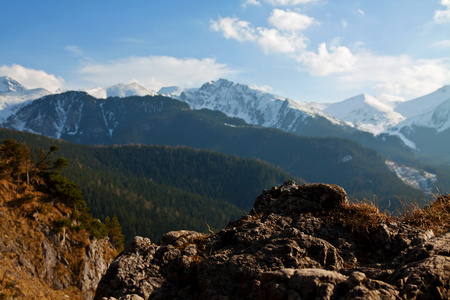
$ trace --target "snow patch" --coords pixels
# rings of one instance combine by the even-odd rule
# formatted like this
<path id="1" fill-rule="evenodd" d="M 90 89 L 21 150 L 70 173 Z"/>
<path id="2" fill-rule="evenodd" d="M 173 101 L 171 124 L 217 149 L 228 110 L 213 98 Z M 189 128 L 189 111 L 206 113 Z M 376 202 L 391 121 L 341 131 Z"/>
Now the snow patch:
<path id="1" fill-rule="evenodd" d="M 347 156 L 343 157 L 342 162 L 346 163 L 347 162 L 351 161 L 353 159 L 352 155 L 345 155 Z"/>
<path id="2" fill-rule="evenodd" d="M 97 87 L 92 89 L 84 90 L 89 94 L 94 97 L 100 99 L 105 99 L 109 97 L 118 97 L 122 98 L 132 96 L 148 96 L 146 95 L 154 96 L 159 94 L 153 90 L 149 90 L 141 86 L 135 82 L 129 83 L 122 83 L 118 84 L 108 87 Z"/>
<path id="3" fill-rule="evenodd" d="M 410 186 L 428 193 L 433 189 L 434 185 L 438 179 L 436 174 L 434 174 L 421 170 L 396 163 L 392 161 L 386 160 L 386 164 L 391 172 L 394 172 L 402 181 Z"/>

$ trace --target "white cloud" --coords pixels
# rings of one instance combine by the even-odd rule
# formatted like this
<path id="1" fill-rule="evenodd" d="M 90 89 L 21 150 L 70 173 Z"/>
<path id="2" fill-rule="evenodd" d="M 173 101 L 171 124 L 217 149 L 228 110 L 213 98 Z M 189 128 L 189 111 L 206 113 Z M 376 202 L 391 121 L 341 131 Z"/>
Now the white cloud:
<path id="1" fill-rule="evenodd" d="M 363 16 L 365 15 L 365 12 L 361 9 L 357 9 L 354 13 L 358 15 Z"/>
<path id="2" fill-rule="evenodd" d="M 443 41 L 439 41 L 432 44 L 432 47 L 440 49 L 445 49 L 450 48 L 450 40 L 441 40 Z"/>
<path id="3" fill-rule="evenodd" d="M 242 5 L 243 8 L 245 8 L 250 5 L 256 6 L 260 6 L 262 4 L 259 1 L 255 0 L 246 0 Z"/>
<path id="4" fill-rule="evenodd" d="M 37 70 L 25 68 L 20 65 L 14 64 L 10 66 L 4 65 L 0 67 L 0 76 L 8 76 L 12 78 L 17 81 L 24 86 L 29 89 L 38 88 L 44 88 L 51 92 L 54 92 L 58 90 L 63 88 L 64 84 L 64 80 L 60 77 L 56 77 L 55 75 L 49 74 L 41 70 Z"/>
<path id="5" fill-rule="evenodd" d="M 435 22 L 440 23 L 445 23 L 450 22 L 450 0 L 442 0 L 441 3 L 443 6 L 447 6 L 445 10 L 439 10 L 435 11 L 434 18 Z"/>
<path id="6" fill-rule="evenodd" d="M 267 85 L 258 86 L 256 85 L 251 85 L 250 87 L 257 90 L 267 93 L 273 93 L 273 88 L 271 86 Z"/>
<path id="7" fill-rule="evenodd" d="M 150 89 L 157 90 L 165 86 L 176 86 L 191 87 L 200 85 L 207 81 L 220 78 L 237 72 L 228 68 L 225 64 L 221 64 L 210 58 L 200 59 L 189 58 L 179 59 L 174 57 L 162 56 L 153 56 L 141 57 L 134 56 L 105 63 L 98 63 L 94 62 L 88 63 L 79 70 L 83 80 L 95 86 L 107 86 L 122 82 L 128 82 L 132 80 Z"/>
<path id="8" fill-rule="evenodd" d="M 318 1 L 316 0 L 264 0 L 264 2 L 268 3 L 274 6 L 293 6 L 301 4 L 306 4 Z"/>
<path id="9" fill-rule="evenodd" d="M 450 60 L 438 59 L 414 59 L 407 55 L 388 56 L 375 54 L 363 48 L 364 44 L 358 41 L 351 48 L 340 45 L 341 39 L 335 38 L 327 43 L 321 43 L 315 51 L 308 50 L 307 46 L 309 41 L 299 30 L 301 22 L 296 22 L 299 13 L 274 9 L 268 21 L 271 27 L 261 27 L 253 28 L 250 23 L 234 18 L 224 26 L 220 26 L 222 19 L 216 22 L 211 21 L 212 26 L 217 26 L 225 37 L 243 41 L 249 41 L 259 44 L 264 54 L 282 54 L 297 61 L 300 69 L 314 76 L 328 77 L 332 80 L 338 80 L 341 87 L 351 89 L 372 88 L 373 92 L 381 94 L 388 94 L 406 96 L 419 96 L 436 89 L 450 81 Z M 450 47 L 450 40 L 444 40 L 431 45 L 432 47 L 445 48 Z M 364 11 L 358 10 L 358 15 L 364 15 Z M 342 26 L 347 27 L 346 21 L 342 20 Z M 444 0 L 450 4 L 450 0 Z"/>
<path id="10" fill-rule="evenodd" d="M 68 45 L 64 47 L 65 50 L 70 52 L 75 55 L 79 56 L 83 54 L 83 50 L 78 46 L 74 45 Z"/>
<path id="11" fill-rule="evenodd" d="M 221 32 L 228 39 L 234 39 L 241 42 L 248 41 L 254 41 L 258 43 L 266 54 L 273 53 L 282 53 L 291 54 L 302 51 L 306 48 L 307 40 L 302 34 L 298 34 L 294 32 L 280 32 L 279 30 L 272 28 L 257 27 L 256 29 L 251 26 L 249 22 L 243 21 L 236 18 L 219 18 L 219 21 L 211 21 L 210 25 L 212 29 Z"/>
<path id="12" fill-rule="evenodd" d="M 306 41 L 304 37 L 295 33 L 287 34 L 281 34 L 278 30 L 274 29 L 262 28 L 258 28 L 259 36 L 258 40 L 258 44 L 263 48 L 264 53 L 268 54 L 271 53 L 294 53 L 302 51 L 306 48 Z"/>
<path id="13" fill-rule="evenodd" d="M 346 20 L 342 19 L 341 22 L 341 24 L 344 29 L 348 27 L 348 22 Z"/>
<path id="14" fill-rule="evenodd" d="M 428 59 L 414 60 L 407 55 L 392 57 L 378 57 L 378 62 L 385 65 L 383 69 L 372 60 L 369 61 L 369 68 L 374 69 L 374 74 L 370 74 L 368 68 L 362 68 L 359 74 L 363 80 L 365 76 L 368 82 L 369 79 L 378 81 L 373 88 L 380 93 L 387 93 L 397 95 L 401 95 L 420 96 L 427 92 L 431 92 L 442 86 L 450 81 L 450 65 L 439 59 Z"/>
<path id="15" fill-rule="evenodd" d="M 331 48 L 331 52 L 328 51 L 325 44 L 321 44 L 317 54 L 309 52 L 304 55 L 301 61 L 307 66 L 310 73 L 317 76 L 337 75 L 341 83 L 350 87 L 360 87 L 368 84 L 375 92 L 382 94 L 417 96 L 423 95 L 426 92 L 430 92 L 442 86 L 450 81 L 450 67 L 449 63 L 438 59 L 427 59 L 415 60 L 407 55 L 393 56 L 378 56 L 366 51 L 351 53 L 350 49 L 343 47 Z"/>
<path id="16" fill-rule="evenodd" d="M 286 11 L 278 9 L 274 9 L 271 15 L 268 20 L 270 24 L 271 24 L 278 29 L 282 30 L 295 31 L 303 30 L 307 28 L 316 22 L 314 19 L 306 15 L 291 11 L 288 10 Z"/>
<path id="17" fill-rule="evenodd" d="M 256 39 L 255 33 L 253 28 L 251 28 L 249 22 L 243 21 L 236 18 L 231 18 L 227 17 L 225 18 L 221 18 L 217 21 L 210 20 L 210 26 L 214 31 L 222 32 L 225 38 L 230 39 L 230 38 L 235 39 L 241 42 L 243 41 L 254 40 Z"/>
<path id="18" fill-rule="evenodd" d="M 313 52 L 306 52 L 301 54 L 297 59 L 306 66 L 308 70 L 312 75 L 319 76 L 324 76 L 338 73 L 349 72 L 354 69 L 356 60 L 355 58 L 349 49 L 345 47 L 333 46 L 329 49 L 332 51 L 328 51 L 326 44 L 327 43 L 323 43 L 319 45 L 317 53 Z"/>

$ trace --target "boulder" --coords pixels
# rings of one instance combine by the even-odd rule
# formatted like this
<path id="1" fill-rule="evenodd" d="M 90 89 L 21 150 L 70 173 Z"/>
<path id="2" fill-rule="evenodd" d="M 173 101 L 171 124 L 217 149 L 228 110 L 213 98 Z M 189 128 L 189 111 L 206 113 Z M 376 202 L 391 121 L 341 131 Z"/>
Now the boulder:
<path id="1" fill-rule="evenodd" d="M 238 220 L 230 222 L 225 228 L 214 234 L 206 234 L 190 231 L 174 231 L 163 235 L 158 243 L 152 243 L 148 238 L 136 237 L 111 265 L 99 284 L 95 299 L 306 299 L 448 299 L 450 281 L 449 233 L 436 237 L 429 231 L 396 222 L 384 222 L 358 230 L 335 221 L 330 213 L 345 210 L 348 205 L 348 199 L 344 190 L 338 186 L 323 184 L 310 184 L 298 186 L 292 181 L 287 181 L 282 185 L 264 191 L 255 201 L 254 207 L 250 213 Z"/>

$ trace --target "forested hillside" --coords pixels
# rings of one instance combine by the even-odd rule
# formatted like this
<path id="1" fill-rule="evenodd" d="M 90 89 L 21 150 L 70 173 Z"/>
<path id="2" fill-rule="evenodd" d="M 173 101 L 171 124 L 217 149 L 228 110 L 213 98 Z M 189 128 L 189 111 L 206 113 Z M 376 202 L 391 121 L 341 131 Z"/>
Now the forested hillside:
<path id="1" fill-rule="evenodd" d="M 207 231 L 208 227 L 217 228 L 249 211 L 255 198 L 265 188 L 269 188 L 293 176 L 261 161 L 240 158 L 203 150 L 196 150 L 183 147 L 153 146 L 118 146 L 104 147 L 79 145 L 60 140 L 50 139 L 39 135 L 0 129 L 0 140 L 11 138 L 28 144 L 34 157 L 38 154 L 41 147 L 46 148 L 54 144 L 60 146 L 59 154 L 68 159 L 69 165 L 64 171 L 64 175 L 79 185 L 94 216 L 103 220 L 107 216 L 117 216 L 122 225 L 124 234 L 129 238 L 138 235 L 148 236 L 156 240 L 163 233 L 171 230 L 184 229 Z"/>

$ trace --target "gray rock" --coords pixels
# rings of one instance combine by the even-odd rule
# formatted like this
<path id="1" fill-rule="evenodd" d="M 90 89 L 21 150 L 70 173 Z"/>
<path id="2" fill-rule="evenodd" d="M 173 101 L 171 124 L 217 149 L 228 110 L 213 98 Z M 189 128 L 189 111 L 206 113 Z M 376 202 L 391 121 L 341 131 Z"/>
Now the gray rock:
<path id="1" fill-rule="evenodd" d="M 86 247 L 84 255 L 84 262 L 82 270 L 80 279 L 78 285 L 83 294 L 85 300 L 89 300 L 93 299 L 97 286 L 102 277 L 106 272 L 108 268 L 109 264 L 107 263 L 103 253 L 106 246 L 106 240 L 100 240 L 93 239 L 87 247 Z"/>
<path id="2" fill-rule="evenodd" d="M 138 237 L 116 258 L 98 285 L 95 299 L 129 299 L 123 297 L 140 297 L 144 299 L 403 299 L 407 298 L 434 299 L 449 299 L 450 273 L 450 233 L 437 237 L 428 231 L 397 223 L 382 223 L 363 232 L 355 232 L 329 220 L 327 212 L 344 208 L 348 200 L 345 190 L 337 186 L 321 184 L 313 184 L 298 186 L 292 181 L 287 181 L 282 186 L 272 188 L 256 198 L 253 211 L 239 220 L 231 222 L 225 228 L 213 235 L 208 235 L 190 231 L 173 231 L 162 236 L 159 244 L 153 244 L 149 239 Z"/>
<path id="3" fill-rule="evenodd" d="M 399 268 L 390 276 L 389 281 L 397 286 L 401 290 L 401 295 L 405 298 L 430 299 L 450 299 L 450 232 L 446 233 L 420 244 L 409 251 L 403 258 L 402 266 Z"/>

